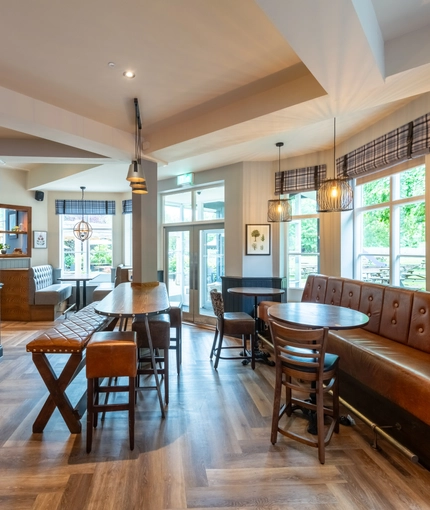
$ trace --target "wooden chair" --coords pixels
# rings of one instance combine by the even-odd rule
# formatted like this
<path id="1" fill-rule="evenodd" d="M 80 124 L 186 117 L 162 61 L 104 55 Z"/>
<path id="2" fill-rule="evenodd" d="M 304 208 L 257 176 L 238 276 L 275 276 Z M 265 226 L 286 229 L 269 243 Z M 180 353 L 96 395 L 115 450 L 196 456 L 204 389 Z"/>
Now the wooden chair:
<path id="1" fill-rule="evenodd" d="M 222 294 L 215 289 L 211 289 L 210 293 L 213 309 L 217 319 L 216 328 L 210 356 L 212 360 L 214 353 L 216 357 L 214 367 L 216 370 L 220 359 L 241 359 L 244 364 L 251 362 L 252 369 L 255 369 L 255 320 L 248 314 L 244 312 L 224 312 L 224 304 Z M 224 335 L 242 335 L 242 350 L 239 356 L 235 355 L 227 356 L 221 356 L 223 350 L 238 349 L 238 345 L 223 345 L 223 339 Z M 247 347 L 247 336 L 250 340 L 250 354 L 248 354 Z M 218 334 L 219 335 L 218 346 L 217 343 Z"/>
<path id="2" fill-rule="evenodd" d="M 333 432 L 339 433 L 339 423 L 338 356 L 325 352 L 328 332 L 328 328 L 310 329 L 294 329 L 270 320 L 270 328 L 275 350 L 276 372 L 275 386 L 272 421 L 271 440 L 272 444 L 276 444 L 278 432 L 285 436 L 314 447 L 318 447 L 318 455 L 322 465 L 325 461 L 325 447 L 331 439 Z M 317 432 L 307 431 L 318 435 L 316 439 L 294 432 L 290 429 L 280 427 L 279 422 L 284 413 L 290 416 L 297 409 L 308 410 L 310 418 L 316 418 Z M 285 404 L 281 405 L 281 395 L 283 385 L 286 389 L 286 399 Z M 331 389 L 331 407 L 326 406 L 324 402 L 324 395 L 327 399 Z M 305 393 L 310 395 L 310 399 L 298 398 L 297 393 Z M 329 417 L 330 423 L 327 428 L 324 423 L 325 417 Z"/>

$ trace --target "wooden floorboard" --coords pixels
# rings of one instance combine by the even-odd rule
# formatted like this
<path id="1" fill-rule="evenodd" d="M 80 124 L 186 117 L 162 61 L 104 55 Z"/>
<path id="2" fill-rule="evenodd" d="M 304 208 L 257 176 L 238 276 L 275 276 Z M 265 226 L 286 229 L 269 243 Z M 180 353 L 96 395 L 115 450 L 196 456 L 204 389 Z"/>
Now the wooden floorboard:
<path id="1" fill-rule="evenodd" d="M 47 396 L 47 391 L 25 347 L 40 331 L 51 326 L 51 322 L 29 323 L 3 322 L 1 333 L 4 355 L 0 363 L 0 510 L 177 510 L 181 509 L 300 510 L 349 509 L 353 510 L 430 509 L 430 472 L 409 460 L 383 439 L 379 440 L 380 451 L 371 448 L 372 431 L 357 418 L 355 426 L 342 426 L 327 448 L 325 466 L 319 463 L 316 449 L 280 436 L 275 446 L 270 443 L 270 435 L 274 368 L 258 363 L 255 371 L 236 360 L 221 360 L 217 372 L 209 358 L 214 331 L 185 324 L 183 328 L 183 361 L 180 377 L 176 375 L 175 353 L 171 350 L 170 401 L 163 421 L 155 390 L 139 392 L 136 405 L 135 450 L 129 451 L 127 412 L 109 414 L 94 432 L 92 451 L 89 455 L 85 451 L 86 414 L 82 420 L 82 434 L 72 435 L 56 410 L 42 434 L 32 434 L 32 424 Z M 86 383 L 84 370 L 72 384 L 67 393 L 72 402 L 79 397 Z M 300 430 L 306 429 L 306 420 L 292 416 L 290 425 Z M 58 373 L 66 362 L 65 355 L 51 356 Z"/>

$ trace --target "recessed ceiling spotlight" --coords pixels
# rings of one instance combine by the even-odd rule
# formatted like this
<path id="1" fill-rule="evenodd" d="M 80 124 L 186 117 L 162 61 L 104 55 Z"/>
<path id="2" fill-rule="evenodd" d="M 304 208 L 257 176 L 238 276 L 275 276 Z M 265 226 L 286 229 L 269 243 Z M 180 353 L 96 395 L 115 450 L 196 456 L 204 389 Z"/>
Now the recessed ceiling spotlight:
<path id="1" fill-rule="evenodd" d="M 132 71 L 125 71 L 123 74 L 125 77 L 130 78 L 130 79 L 135 77 L 135 73 Z"/>
<path id="2" fill-rule="evenodd" d="M 112 68 L 115 67 L 115 63 L 113 62 L 108 62 L 108 66 Z"/>

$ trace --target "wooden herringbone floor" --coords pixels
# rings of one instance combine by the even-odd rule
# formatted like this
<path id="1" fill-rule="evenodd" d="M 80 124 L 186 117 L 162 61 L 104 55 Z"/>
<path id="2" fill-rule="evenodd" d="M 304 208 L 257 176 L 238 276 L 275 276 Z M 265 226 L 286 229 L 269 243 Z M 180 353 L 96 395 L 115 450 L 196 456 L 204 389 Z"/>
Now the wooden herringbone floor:
<path id="1" fill-rule="evenodd" d="M 430 473 L 419 465 L 413 464 L 381 439 L 381 452 L 370 448 L 371 434 L 368 427 L 359 422 L 353 427 L 341 426 L 340 435 L 334 436 L 326 452 L 326 465 L 319 465 L 316 450 L 282 437 L 274 447 L 270 442 L 270 427 L 274 369 L 258 363 L 255 371 L 237 361 L 221 361 L 218 372 L 214 371 L 209 356 L 213 331 L 184 324 L 184 349 L 181 377 L 176 377 L 174 355 L 171 351 L 170 400 L 165 421 L 161 417 L 155 390 L 139 394 L 136 421 L 136 447 L 131 453 L 128 446 L 126 413 L 111 413 L 96 431 L 91 454 L 85 452 L 85 416 L 82 435 L 71 435 L 57 411 L 42 434 L 32 434 L 32 424 L 48 394 L 25 348 L 27 342 L 50 323 L 12 323 L 2 325 L 4 357 L 0 363 L 0 509 L 68 510 L 201 509 L 283 510 L 374 509 L 430 509 Z M 68 392 L 72 402 L 86 383 L 83 371 Z M 302 419 L 295 417 L 295 427 L 306 427 Z M 58 366 L 65 361 L 62 356 L 57 356 Z"/>

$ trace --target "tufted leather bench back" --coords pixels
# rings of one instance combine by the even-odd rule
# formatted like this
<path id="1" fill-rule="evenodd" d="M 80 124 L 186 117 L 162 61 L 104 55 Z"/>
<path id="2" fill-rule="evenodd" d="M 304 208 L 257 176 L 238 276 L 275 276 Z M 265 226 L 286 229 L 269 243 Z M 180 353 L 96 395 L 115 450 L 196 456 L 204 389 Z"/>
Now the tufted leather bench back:
<path id="1" fill-rule="evenodd" d="M 411 318 L 408 339 L 408 345 L 417 349 L 430 353 L 430 293 L 428 292 L 415 291 L 413 301 L 411 313 Z"/>
<path id="2" fill-rule="evenodd" d="M 405 344 L 430 354 L 430 292 L 415 291 L 399 287 L 387 286 L 337 277 L 330 277 L 318 274 L 309 276 L 307 280 L 303 294 L 302 301 L 306 301 L 337 305 L 359 310 L 369 317 L 369 322 L 363 329 L 382 336 L 396 342 Z"/>
<path id="3" fill-rule="evenodd" d="M 330 304 L 340 306 L 341 302 L 342 293 L 343 285 L 343 281 L 341 278 L 329 277 L 327 281 L 327 285 L 325 299 L 325 304 Z"/>

